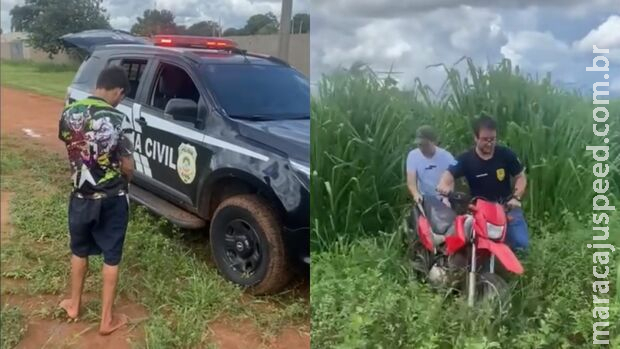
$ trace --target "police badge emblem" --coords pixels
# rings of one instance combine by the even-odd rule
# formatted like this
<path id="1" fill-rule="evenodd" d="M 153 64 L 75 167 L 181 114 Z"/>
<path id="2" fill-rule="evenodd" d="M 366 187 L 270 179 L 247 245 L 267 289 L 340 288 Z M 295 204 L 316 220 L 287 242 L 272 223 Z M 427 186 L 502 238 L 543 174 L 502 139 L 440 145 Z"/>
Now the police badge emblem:
<path id="1" fill-rule="evenodd" d="M 177 170 L 180 178 L 184 183 L 188 184 L 192 183 L 195 178 L 196 172 L 196 164 L 197 152 L 195 147 L 188 144 L 183 143 L 178 147 Z"/>
<path id="2" fill-rule="evenodd" d="M 505 172 L 503 168 L 501 168 L 496 170 L 496 174 L 497 178 L 499 181 L 503 181 L 505 177 Z"/>

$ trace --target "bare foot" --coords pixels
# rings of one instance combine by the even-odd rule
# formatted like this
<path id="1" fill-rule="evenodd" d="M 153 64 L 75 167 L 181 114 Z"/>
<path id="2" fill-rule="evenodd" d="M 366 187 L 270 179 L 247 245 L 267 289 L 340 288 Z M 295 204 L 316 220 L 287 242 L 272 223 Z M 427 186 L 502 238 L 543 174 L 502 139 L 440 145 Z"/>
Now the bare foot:
<path id="1" fill-rule="evenodd" d="M 74 306 L 74 305 L 71 299 L 66 299 L 62 301 L 61 301 L 59 305 L 62 308 L 66 311 L 68 317 L 74 320 L 77 318 L 79 311 L 79 306 Z"/>
<path id="2" fill-rule="evenodd" d="M 111 320 L 107 322 L 102 321 L 100 326 L 99 333 L 102 335 L 108 335 L 127 324 L 128 322 L 128 317 L 123 314 L 113 314 Z"/>

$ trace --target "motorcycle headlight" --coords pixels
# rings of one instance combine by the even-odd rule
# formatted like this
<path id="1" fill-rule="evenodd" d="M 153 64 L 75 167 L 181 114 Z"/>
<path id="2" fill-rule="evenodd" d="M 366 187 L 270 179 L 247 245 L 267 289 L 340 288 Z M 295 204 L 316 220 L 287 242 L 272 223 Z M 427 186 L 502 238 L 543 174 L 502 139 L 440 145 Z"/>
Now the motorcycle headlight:
<path id="1" fill-rule="evenodd" d="M 497 240 L 501 239 L 504 226 L 499 226 L 489 223 L 487 223 L 487 231 L 489 239 L 496 240 Z"/>

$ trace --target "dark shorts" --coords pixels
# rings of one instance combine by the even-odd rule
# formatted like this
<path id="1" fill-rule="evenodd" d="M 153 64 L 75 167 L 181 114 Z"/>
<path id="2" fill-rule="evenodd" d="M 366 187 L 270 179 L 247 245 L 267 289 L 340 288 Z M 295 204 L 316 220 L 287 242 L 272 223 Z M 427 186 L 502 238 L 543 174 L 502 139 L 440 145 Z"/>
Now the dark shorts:
<path id="1" fill-rule="evenodd" d="M 72 194 L 69 205 L 69 221 L 70 243 L 71 250 L 74 255 L 84 258 L 93 255 L 103 254 L 104 263 L 111 266 L 118 265 L 121 260 L 123 247 L 128 223 L 129 213 L 128 196 L 117 196 L 98 199 L 91 199 L 79 198 Z"/>

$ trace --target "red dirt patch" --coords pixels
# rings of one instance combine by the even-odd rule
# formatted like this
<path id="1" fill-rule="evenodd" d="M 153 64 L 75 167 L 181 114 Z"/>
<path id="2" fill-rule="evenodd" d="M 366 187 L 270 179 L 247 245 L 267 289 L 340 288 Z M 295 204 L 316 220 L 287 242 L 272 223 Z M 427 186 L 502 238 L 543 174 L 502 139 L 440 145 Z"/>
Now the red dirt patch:
<path id="1" fill-rule="evenodd" d="M 3 304 L 8 304 L 20 307 L 29 319 L 26 332 L 23 339 L 16 348 L 22 349 L 31 348 L 61 348 L 65 347 L 94 349 L 115 348 L 131 348 L 131 343 L 137 343 L 144 344 L 144 332 L 141 324 L 148 314 L 145 308 L 139 305 L 121 301 L 115 307 L 116 311 L 126 314 L 130 319 L 130 324 L 108 336 L 99 336 L 98 331 L 99 322 L 83 320 L 75 322 L 69 322 L 64 318 L 52 320 L 50 314 L 42 314 L 56 311 L 58 303 L 64 297 L 45 295 L 34 296 L 18 295 L 3 295 Z M 90 297 L 85 297 L 86 303 Z"/>
<path id="2" fill-rule="evenodd" d="M 144 338 L 143 330 L 131 323 L 123 328 L 115 332 L 108 336 L 100 336 L 98 333 L 99 322 L 89 322 L 79 321 L 75 323 L 66 322 L 59 320 L 37 319 L 31 319 L 26 333 L 24 338 L 16 348 L 18 349 L 35 348 L 60 348 L 64 347 L 92 349 L 116 348 L 123 349 L 125 348 L 130 349 L 133 343 L 139 343 L 144 344 Z M 145 311 L 140 306 L 128 304 L 124 306 L 117 306 L 117 310 L 129 316 L 131 320 L 138 319 L 144 317 Z"/>
<path id="3" fill-rule="evenodd" d="M 64 154 L 65 150 L 64 146 L 57 137 L 58 133 L 58 121 L 64 105 L 63 101 L 59 99 L 45 96 L 41 96 L 36 94 L 3 87 L 0 90 L 2 102 L 0 108 L 0 127 L 2 134 L 9 134 L 20 135 L 25 140 L 41 145 L 48 149 Z M 21 129 L 30 129 L 35 133 L 41 136 L 40 138 L 34 138 L 27 135 Z"/>
<path id="4" fill-rule="evenodd" d="M 286 349 L 290 348 L 301 349 L 310 348 L 310 337 L 308 333 L 302 333 L 295 329 L 291 328 L 286 328 L 280 331 L 280 333 L 273 338 L 262 340 L 259 332 L 250 320 L 229 320 L 218 320 L 213 322 L 209 325 L 209 329 L 212 335 L 212 339 L 216 342 L 218 349 L 244 349 L 248 348 L 265 349 Z"/>

